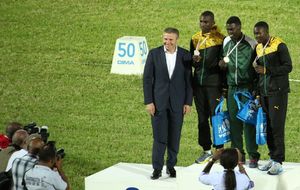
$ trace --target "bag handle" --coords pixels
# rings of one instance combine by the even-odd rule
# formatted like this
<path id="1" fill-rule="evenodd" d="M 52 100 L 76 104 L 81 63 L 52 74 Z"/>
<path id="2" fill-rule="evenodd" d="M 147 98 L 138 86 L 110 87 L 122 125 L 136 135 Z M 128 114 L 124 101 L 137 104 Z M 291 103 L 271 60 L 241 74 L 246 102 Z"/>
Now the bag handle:
<path id="1" fill-rule="evenodd" d="M 238 91 L 234 93 L 234 98 L 237 104 L 239 110 L 242 109 L 240 108 L 244 106 L 244 104 L 240 101 L 239 96 L 240 95 L 241 95 L 249 99 L 253 99 L 253 97 L 250 92 L 246 91 Z"/>
<path id="2" fill-rule="evenodd" d="M 215 109 L 215 115 L 220 112 L 222 111 L 222 109 L 224 102 L 224 98 L 222 95 L 220 98 L 220 102 L 219 103 Z"/>
<path id="3" fill-rule="evenodd" d="M 253 99 L 253 98 L 252 94 L 248 91 L 239 91 L 235 92 L 235 94 L 244 96 L 245 97 L 249 99 Z"/>

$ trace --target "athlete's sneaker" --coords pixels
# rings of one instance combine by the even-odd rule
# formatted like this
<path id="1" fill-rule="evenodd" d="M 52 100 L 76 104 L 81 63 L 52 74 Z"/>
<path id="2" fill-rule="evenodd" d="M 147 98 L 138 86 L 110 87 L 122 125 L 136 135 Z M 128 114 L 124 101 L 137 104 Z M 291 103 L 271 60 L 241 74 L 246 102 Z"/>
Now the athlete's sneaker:
<path id="1" fill-rule="evenodd" d="M 258 159 L 250 159 L 249 164 L 249 168 L 257 168 L 258 166 Z"/>
<path id="2" fill-rule="evenodd" d="M 259 170 L 263 171 L 267 171 L 271 168 L 273 164 L 273 160 L 270 159 L 265 165 L 259 166 L 258 167 Z"/>
<path id="3" fill-rule="evenodd" d="M 199 163 L 197 164 L 206 162 L 211 158 L 212 158 L 213 155 L 210 153 L 203 152 L 203 153 L 199 158 L 195 160 L 195 163 Z"/>
<path id="4" fill-rule="evenodd" d="M 276 175 L 280 174 L 283 170 L 282 165 L 279 163 L 274 161 L 272 167 L 268 170 L 268 174 L 271 175 Z"/>

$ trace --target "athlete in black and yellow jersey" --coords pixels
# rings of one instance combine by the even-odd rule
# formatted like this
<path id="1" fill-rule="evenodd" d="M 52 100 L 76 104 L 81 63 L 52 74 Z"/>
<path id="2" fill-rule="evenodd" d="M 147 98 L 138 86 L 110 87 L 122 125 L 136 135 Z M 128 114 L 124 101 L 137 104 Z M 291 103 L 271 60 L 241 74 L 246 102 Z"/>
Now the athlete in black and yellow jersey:
<path id="1" fill-rule="evenodd" d="M 261 103 L 264 111 L 266 112 L 267 118 L 267 142 L 270 158 L 269 162 L 265 165 L 258 168 L 264 171 L 268 171 L 268 174 L 276 175 L 282 172 L 282 163 L 285 159 L 285 152 L 284 133 L 288 99 L 288 93 L 290 92 L 289 81 L 289 74 L 292 70 L 292 63 L 288 49 L 285 43 L 281 39 L 269 35 L 269 28 L 266 22 L 261 21 L 255 24 L 254 29 L 254 34 L 258 44 L 256 47 L 257 61 L 252 64 L 259 75 L 259 80 L 258 85 Z"/>
<path id="2" fill-rule="evenodd" d="M 209 120 L 213 115 L 219 99 L 221 95 L 221 85 L 223 81 L 221 72 L 217 62 L 219 62 L 222 49 L 222 45 L 224 37 L 224 35 L 220 33 L 214 21 L 214 14 L 210 11 L 204 11 L 200 16 L 200 27 L 201 31 L 193 35 L 190 44 L 190 51 L 192 55 L 193 59 L 193 65 L 194 69 L 193 82 L 194 99 L 197 111 L 198 117 L 198 144 L 202 147 L 204 151 L 199 158 L 195 160 L 196 163 L 200 163 L 208 159 L 212 156 L 211 149 L 212 144 L 210 130 Z M 221 148 L 224 146 L 219 144 L 216 148 Z"/>

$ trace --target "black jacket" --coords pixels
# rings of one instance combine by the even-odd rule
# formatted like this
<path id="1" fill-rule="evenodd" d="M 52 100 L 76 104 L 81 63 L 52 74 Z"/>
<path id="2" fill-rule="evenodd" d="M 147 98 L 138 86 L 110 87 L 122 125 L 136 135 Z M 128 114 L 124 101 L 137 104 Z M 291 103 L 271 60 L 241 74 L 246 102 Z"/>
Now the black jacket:
<path id="1" fill-rule="evenodd" d="M 163 45 L 159 47 L 152 49 L 149 53 L 146 62 L 144 70 L 143 82 L 144 96 L 144 104 L 154 103 L 157 110 L 162 110 L 166 109 L 169 101 L 170 101 L 171 106 L 174 111 L 183 111 L 183 105 L 192 105 L 192 98 L 191 75 L 191 60 L 190 53 L 186 50 L 182 48 L 178 47 L 177 48 L 176 64 L 171 79 L 169 77 L 165 54 Z"/>
<path id="2" fill-rule="evenodd" d="M 220 69 L 218 65 L 221 56 L 222 50 L 222 45 L 224 37 L 222 34 L 215 30 L 213 30 L 209 35 L 199 32 L 193 35 L 190 44 L 190 52 L 193 57 L 194 51 L 199 45 L 198 50 L 200 53 L 200 58 L 201 56 L 200 62 L 193 62 L 194 72 L 193 79 L 194 85 L 203 86 L 221 86 L 222 83 L 227 83 L 224 81 L 225 75 Z"/>
<path id="3" fill-rule="evenodd" d="M 258 59 L 257 64 L 266 67 L 266 74 L 260 74 L 259 77 L 258 87 L 260 95 L 265 96 L 269 96 L 281 94 L 290 92 L 289 79 L 289 74 L 292 70 L 292 63 L 288 49 L 285 43 L 280 39 L 276 37 L 271 37 L 270 41 L 265 50 L 263 51 L 263 44 L 258 44 L 256 48 L 256 52 Z"/>

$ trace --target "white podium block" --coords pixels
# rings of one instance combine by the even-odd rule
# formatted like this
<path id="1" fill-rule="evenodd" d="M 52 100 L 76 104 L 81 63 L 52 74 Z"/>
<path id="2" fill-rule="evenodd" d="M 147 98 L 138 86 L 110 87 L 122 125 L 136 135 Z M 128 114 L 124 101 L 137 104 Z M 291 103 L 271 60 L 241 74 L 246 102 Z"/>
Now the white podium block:
<path id="1" fill-rule="evenodd" d="M 153 171 L 152 165 L 147 164 L 123 163 L 119 163 L 96 173 L 85 178 L 85 190 L 126 190 L 131 189 L 128 187 L 133 187 L 139 190 L 211 190 L 212 186 L 202 184 L 198 179 L 200 173 L 207 164 L 194 164 L 187 167 L 175 167 L 177 174 L 177 178 L 171 178 L 166 173 L 166 167 L 163 168 L 162 177 L 156 180 L 152 180 L 150 176 Z M 254 186 L 253 190 L 300 190 L 300 183 L 299 179 L 300 167 L 300 163 L 295 163 L 283 162 L 283 172 L 279 175 L 273 176 L 268 174 L 255 168 L 250 168 L 246 165 L 244 165 L 250 178 L 254 181 Z M 218 163 L 215 163 L 210 172 L 223 172 L 224 168 Z M 264 165 L 268 161 L 259 161 L 259 165 Z"/>
<path id="2" fill-rule="evenodd" d="M 177 190 L 176 178 L 170 178 L 166 173 L 166 169 L 164 166 L 162 173 L 162 177 L 156 180 L 152 180 L 150 177 L 153 171 L 152 165 L 146 164 L 121 163 L 120 163 L 117 164 L 105 169 L 85 178 L 85 190 L 124 190 L 131 189 L 128 187 L 134 187 L 140 190 Z M 174 167 L 177 171 L 181 169 L 181 167 Z"/>
<path id="3" fill-rule="evenodd" d="M 111 73 L 122 74 L 135 74 L 139 75 L 143 74 L 143 72 L 146 60 L 148 53 L 148 48 L 147 44 L 146 39 L 145 37 L 131 36 L 123 36 L 125 37 L 118 38 L 116 42 L 115 47 L 111 70 Z"/>

